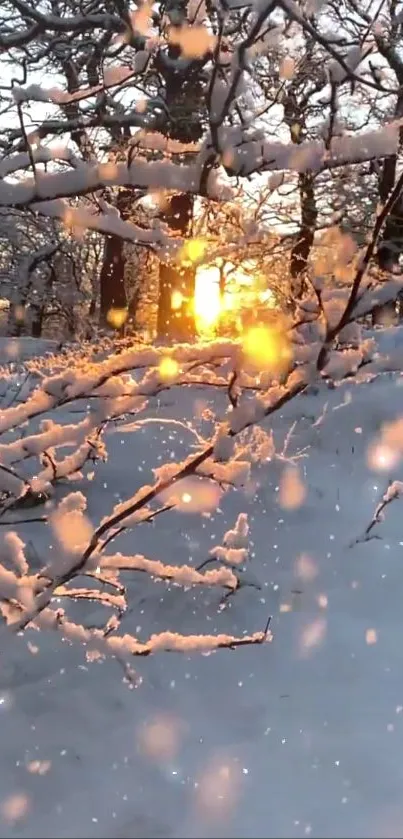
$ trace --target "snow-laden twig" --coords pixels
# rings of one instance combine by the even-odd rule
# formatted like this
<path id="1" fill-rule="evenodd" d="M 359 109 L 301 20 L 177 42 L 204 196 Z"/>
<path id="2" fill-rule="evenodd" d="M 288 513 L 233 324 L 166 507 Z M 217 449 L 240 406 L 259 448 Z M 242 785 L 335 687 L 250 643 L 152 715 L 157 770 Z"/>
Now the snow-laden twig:
<path id="1" fill-rule="evenodd" d="M 156 578 L 170 580 L 182 585 L 195 585 L 218 586 L 233 589 L 237 588 L 237 579 L 234 573 L 228 568 L 223 567 L 202 574 L 197 570 L 188 565 L 178 566 L 167 565 L 159 561 L 148 559 L 141 555 L 125 556 L 118 554 L 109 556 L 104 556 L 100 562 L 101 570 L 117 569 L 121 571 L 136 571 L 145 572 L 151 576 Z"/>
<path id="2" fill-rule="evenodd" d="M 379 535 L 372 532 L 376 525 L 377 525 L 384 521 L 384 511 L 386 507 L 394 501 L 400 498 L 403 494 L 403 481 L 396 480 L 390 483 L 381 500 L 376 507 L 372 518 L 365 530 L 363 536 L 353 541 L 350 545 L 350 548 L 357 544 L 368 541 L 372 539 L 381 539 Z"/>
<path id="3" fill-rule="evenodd" d="M 152 395 L 164 386 L 169 387 L 172 382 L 166 382 L 158 373 L 158 366 L 167 353 L 163 348 L 146 347 L 141 349 L 129 349 L 97 363 L 89 364 L 83 372 L 68 369 L 59 375 L 45 378 L 24 403 L 4 409 L 0 416 L 0 433 L 13 429 L 28 420 L 78 400 L 96 396 L 107 398 L 146 396 Z M 218 340 L 213 342 L 178 346 L 169 353 L 169 357 L 183 365 L 196 362 L 201 366 L 211 360 L 231 358 L 236 350 L 237 342 Z M 145 368 L 156 368 L 156 372 L 151 371 L 139 382 L 122 380 L 118 381 L 122 374 Z M 176 378 L 180 382 L 180 372 Z M 125 406 L 128 411 L 130 406 Z"/>
<path id="4" fill-rule="evenodd" d="M 89 630 L 80 625 L 66 619 L 62 610 L 55 612 L 48 610 L 42 616 L 44 625 L 50 628 L 59 629 L 67 640 L 82 642 L 102 655 L 117 655 L 130 657 L 134 656 L 145 657 L 159 652 L 208 653 L 220 649 L 228 649 L 233 650 L 243 646 L 258 645 L 264 644 L 271 639 L 270 627 L 271 617 L 270 615 L 262 631 L 240 637 L 225 634 L 211 635 L 188 635 L 167 631 L 152 635 L 146 642 L 142 642 L 130 635 L 119 636 L 111 635 L 105 636 L 102 630 Z"/>

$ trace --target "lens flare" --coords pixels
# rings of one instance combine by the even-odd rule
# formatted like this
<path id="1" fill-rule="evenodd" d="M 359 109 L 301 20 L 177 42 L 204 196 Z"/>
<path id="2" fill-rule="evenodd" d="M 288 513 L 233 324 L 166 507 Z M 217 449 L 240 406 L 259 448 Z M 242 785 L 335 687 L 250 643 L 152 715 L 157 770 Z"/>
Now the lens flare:
<path id="1" fill-rule="evenodd" d="M 184 299 L 183 294 L 179 291 L 176 290 L 172 292 L 171 299 L 171 306 L 172 310 L 179 310 L 182 306 Z"/>
<path id="2" fill-rule="evenodd" d="M 207 249 L 207 242 L 202 239 L 191 239 L 186 241 L 180 251 L 180 261 L 185 264 L 188 263 L 194 264 L 202 259 Z"/>
<path id="3" fill-rule="evenodd" d="M 176 377 L 179 371 L 179 364 L 175 359 L 165 356 L 161 361 L 158 368 L 161 379 L 166 382 L 173 381 Z"/>
<path id="4" fill-rule="evenodd" d="M 118 329 L 122 327 L 126 321 L 128 316 L 128 310 L 125 308 L 112 307 L 108 312 L 106 318 L 109 325 L 116 329 Z"/>
<path id="5" fill-rule="evenodd" d="M 194 305 L 196 327 L 199 333 L 211 332 L 219 320 L 221 312 L 221 301 L 219 285 L 217 279 L 218 272 L 216 268 L 206 268 L 196 274 Z"/>
<path id="6" fill-rule="evenodd" d="M 264 370 L 268 370 L 272 372 L 280 372 L 286 368 L 291 358 L 291 350 L 285 335 L 274 327 L 262 325 L 258 325 L 250 328 L 245 334 L 243 338 L 243 350 L 244 358 L 248 365 L 260 371 Z"/>

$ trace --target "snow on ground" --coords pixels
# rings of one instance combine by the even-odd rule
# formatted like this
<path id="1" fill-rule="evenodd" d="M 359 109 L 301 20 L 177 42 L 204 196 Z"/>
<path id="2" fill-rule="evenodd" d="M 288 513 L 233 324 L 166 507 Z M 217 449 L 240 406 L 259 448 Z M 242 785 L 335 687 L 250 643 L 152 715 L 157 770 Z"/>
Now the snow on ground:
<path id="1" fill-rule="evenodd" d="M 124 620 L 125 629 L 145 638 L 159 630 L 250 632 L 261 629 L 272 613 L 273 643 L 203 656 L 164 654 L 134 661 L 142 685 L 129 691 L 116 661 L 87 664 L 82 649 L 62 642 L 58 635 L 32 632 L 14 640 L 0 662 L 0 836 L 171 837 L 403 837 L 403 673 L 402 662 L 403 500 L 387 506 L 384 520 L 374 532 L 383 538 L 358 543 L 390 478 L 402 478 L 399 467 L 382 474 L 368 468 L 368 447 L 384 422 L 403 414 L 403 376 L 386 374 L 369 384 L 344 383 L 341 387 L 299 397 L 264 427 L 273 427 L 279 452 L 292 422 L 296 423 L 287 454 L 305 453 L 298 461 L 307 495 L 303 504 L 292 511 L 281 506 L 279 489 L 286 466 L 278 459 L 256 467 L 254 488 L 226 493 L 209 516 L 169 512 L 121 537 L 114 549 L 175 563 L 201 563 L 242 511 L 248 513 L 253 550 L 252 568 L 263 589 L 241 589 L 223 612 L 218 609 L 220 592 L 216 589 L 183 590 L 128 573 L 131 610 Z M 94 524 L 117 502 L 151 479 L 151 467 L 170 458 L 181 459 L 192 442 L 192 433 L 168 420 L 190 419 L 199 430 L 205 426 L 200 412 L 208 406 L 219 412 L 225 404 L 224 394 L 197 388 L 167 391 L 151 403 L 145 415 L 159 418 L 136 431 L 116 425 L 106 435 L 109 459 L 83 487 Z M 49 547 L 50 534 L 41 522 L 17 528 L 39 559 Z M 79 614 L 96 623 L 98 607 L 86 603 Z"/>
<path id="2" fill-rule="evenodd" d="M 27 337 L 16 338 L 4 337 L 0 337 L 0 364 L 3 364 L 17 361 L 22 362 L 36 356 L 42 356 L 48 353 L 53 353 L 58 351 L 61 346 L 60 342 L 48 339 L 38 339 Z"/>

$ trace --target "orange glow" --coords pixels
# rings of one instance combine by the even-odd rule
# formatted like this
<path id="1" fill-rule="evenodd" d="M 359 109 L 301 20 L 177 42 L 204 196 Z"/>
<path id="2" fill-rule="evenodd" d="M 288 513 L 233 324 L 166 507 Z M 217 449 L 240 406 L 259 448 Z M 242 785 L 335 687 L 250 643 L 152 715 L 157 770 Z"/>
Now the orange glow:
<path id="1" fill-rule="evenodd" d="M 251 265 L 246 263 L 236 266 L 229 262 L 222 267 L 224 275 L 224 288 L 220 290 L 220 268 L 216 265 L 200 265 L 196 268 L 195 287 L 195 294 L 193 302 L 196 326 L 199 334 L 212 334 L 220 324 L 225 324 L 226 328 L 238 333 L 242 331 L 242 314 L 248 311 L 256 313 L 256 306 L 271 310 L 275 304 L 275 299 L 271 289 L 261 288 L 262 278 L 255 274 Z M 194 257 L 201 258 L 202 251 L 206 248 L 206 243 L 196 240 L 186 243 Z"/>
<path id="2" fill-rule="evenodd" d="M 128 316 L 128 310 L 125 308 L 117 308 L 112 307 L 108 312 L 106 318 L 109 325 L 116 329 L 118 329 L 122 327 L 126 321 Z"/>
<path id="3" fill-rule="evenodd" d="M 269 370 L 272 372 L 280 372 L 287 364 L 291 357 L 291 351 L 285 336 L 278 330 L 274 327 L 261 325 L 250 328 L 245 334 L 243 341 L 243 351 L 246 362 L 251 366 L 258 370 Z"/>
<path id="4" fill-rule="evenodd" d="M 398 450 L 381 442 L 376 442 L 371 444 L 368 451 L 368 465 L 375 471 L 387 471 L 397 466 L 401 456 L 401 452 Z"/>
<path id="5" fill-rule="evenodd" d="M 172 310 L 179 310 L 182 306 L 184 299 L 183 295 L 180 291 L 174 290 L 171 296 L 171 306 Z"/>
<path id="6" fill-rule="evenodd" d="M 222 491 L 220 487 L 212 481 L 197 477 L 185 478 L 178 482 L 175 488 L 171 488 L 161 493 L 161 499 L 164 503 L 174 503 L 176 511 L 183 513 L 190 514 L 196 513 L 201 514 L 217 510 L 221 499 Z"/>
<path id="7" fill-rule="evenodd" d="M 197 273 L 195 286 L 194 309 L 195 313 L 196 327 L 199 333 L 211 332 L 214 327 L 216 326 L 221 314 L 221 302 L 219 285 L 217 281 L 218 270 L 213 267 L 208 268 L 204 268 Z"/>
<path id="8" fill-rule="evenodd" d="M 194 264 L 200 261 L 203 257 L 207 249 L 207 242 L 201 239 L 190 239 L 185 242 L 180 252 L 180 260 L 185 264 Z"/>
<path id="9" fill-rule="evenodd" d="M 173 381 L 177 375 L 179 370 L 178 362 L 174 359 L 167 356 L 165 356 L 161 361 L 158 368 L 161 379 L 166 382 Z"/>

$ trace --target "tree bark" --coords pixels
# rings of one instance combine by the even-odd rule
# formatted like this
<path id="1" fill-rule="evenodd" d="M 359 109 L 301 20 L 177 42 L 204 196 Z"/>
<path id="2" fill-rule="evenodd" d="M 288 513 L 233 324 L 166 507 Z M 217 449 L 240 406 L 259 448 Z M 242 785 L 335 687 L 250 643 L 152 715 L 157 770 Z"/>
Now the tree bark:
<path id="1" fill-rule="evenodd" d="M 106 239 L 105 243 L 104 256 L 100 274 L 100 317 L 101 321 L 105 326 L 108 322 L 108 315 L 112 309 L 124 309 L 128 306 L 124 284 L 124 269 L 123 240 L 115 236 L 111 236 Z"/>
<path id="2" fill-rule="evenodd" d="M 314 177 L 310 172 L 299 173 L 298 184 L 300 201 L 301 219 L 300 229 L 298 233 L 296 241 L 292 248 L 290 260 L 290 269 L 293 297 L 297 299 L 301 298 L 305 290 L 306 281 L 305 279 L 308 261 L 314 240 L 316 226 L 318 213 L 316 203 L 314 185 Z"/>
<path id="3" fill-rule="evenodd" d="M 193 303 L 195 292 L 195 269 L 191 266 L 172 265 L 161 262 L 159 274 L 159 292 L 157 326 L 157 334 L 160 339 L 174 338 L 181 341 L 191 340 L 195 334 L 195 323 L 193 307 Z M 163 218 L 172 231 L 179 232 L 182 236 L 186 236 L 192 216 L 193 208 L 193 202 L 192 197 L 186 194 L 176 194 L 170 199 L 168 207 L 164 214 Z M 172 295 L 175 290 L 182 295 L 183 303 L 178 309 L 172 310 Z"/>
<path id="4" fill-rule="evenodd" d="M 399 261 L 400 254 L 403 250 L 403 203 L 400 199 L 392 209 L 387 219 L 381 234 L 377 251 L 377 259 L 379 267 L 383 270 L 390 271 L 396 267 Z M 381 175 L 379 179 L 379 196 L 381 203 L 385 202 L 394 186 L 396 174 L 397 156 L 396 155 L 385 160 L 383 164 Z"/>
<path id="5" fill-rule="evenodd" d="M 377 250 L 377 261 L 380 268 L 386 272 L 392 272 L 398 269 L 400 257 L 403 252 L 403 196 L 401 196 L 392 209 L 381 232 L 380 238 Z M 397 164 L 397 154 L 384 160 L 379 180 L 379 199 L 382 204 L 386 201 L 395 184 Z M 379 325 L 388 326 L 397 321 L 397 306 L 393 301 L 383 306 L 376 307 L 372 314 L 372 325 Z M 403 94 L 399 94 L 394 112 L 396 118 L 403 118 Z M 401 128 L 399 134 L 399 147 L 403 146 L 403 129 Z"/>
<path id="6" fill-rule="evenodd" d="M 35 318 L 30 322 L 26 309 L 35 279 L 35 274 L 42 263 L 47 263 L 51 279 L 50 286 L 47 282 L 46 287 L 50 289 L 54 278 L 54 269 L 48 264 L 58 248 L 57 243 L 49 243 L 35 253 L 27 257 L 19 268 L 20 282 L 16 283 L 8 317 L 7 334 L 13 337 L 20 337 L 26 329 L 33 337 L 40 337 L 39 327 L 34 326 Z M 33 303 L 31 310 L 31 315 L 35 307 Z"/>
<path id="7" fill-rule="evenodd" d="M 165 81 L 166 103 L 170 115 L 165 135 L 182 143 L 198 142 L 203 133 L 201 104 L 204 96 L 204 90 L 202 76 L 205 57 L 193 62 L 190 68 L 183 70 L 180 64 L 181 52 L 179 47 L 173 44 L 168 49 L 166 56 L 160 55 L 158 68 Z M 159 339 L 191 340 L 196 332 L 193 304 L 195 291 L 195 271 L 193 267 L 170 265 L 160 262 L 157 331 Z M 187 194 L 176 194 L 171 197 L 162 218 L 171 230 L 184 237 L 188 234 L 193 212 L 193 197 Z M 176 15 L 180 12 L 183 21 L 186 20 L 186 2 L 182 0 L 168 0 L 166 10 L 168 17 L 174 8 Z M 173 311 L 171 303 L 173 291 L 180 292 L 184 298 L 182 307 Z"/>
<path id="8" fill-rule="evenodd" d="M 298 177 L 298 189 L 300 205 L 300 226 L 291 252 L 290 261 L 291 289 L 292 295 L 291 306 L 304 295 L 306 287 L 306 273 L 308 261 L 314 240 L 318 213 L 316 204 L 314 175 L 308 170 L 305 172 L 301 172 Z M 284 119 L 289 128 L 291 140 L 297 148 L 306 138 L 306 110 L 308 103 L 307 97 L 301 93 L 300 88 L 301 81 L 309 68 L 308 51 L 307 56 L 307 66 L 300 69 L 301 77 L 297 74 L 294 78 L 292 83 L 284 100 Z"/>
<path id="9" fill-rule="evenodd" d="M 100 320 L 102 325 L 108 325 L 108 315 L 112 309 L 127 309 L 127 299 L 125 287 L 125 266 L 124 243 L 120 237 L 114 236 L 108 236 L 105 241 L 103 260 L 100 275 Z M 129 219 L 133 196 L 130 189 L 119 189 L 116 206 L 123 220 Z"/>

